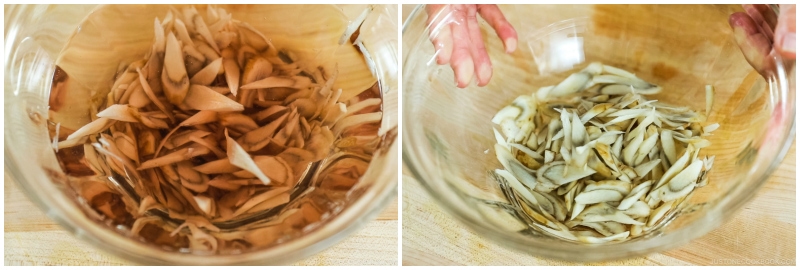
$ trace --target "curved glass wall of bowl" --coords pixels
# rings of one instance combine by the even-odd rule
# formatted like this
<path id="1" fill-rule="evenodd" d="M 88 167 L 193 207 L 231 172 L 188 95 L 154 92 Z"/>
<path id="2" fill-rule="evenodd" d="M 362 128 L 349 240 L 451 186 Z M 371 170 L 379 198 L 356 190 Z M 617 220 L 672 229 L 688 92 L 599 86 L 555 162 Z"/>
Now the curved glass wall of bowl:
<path id="1" fill-rule="evenodd" d="M 410 171 L 443 207 L 477 233 L 500 244 L 536 255 L 567 260 L 590 261 L 617 259 L 666 250 L 686 243 L 709 232 L 731 218 L 764 183 L 791 145 L 794 128 L 794 70 L 775 57 L 774 73 L 763 77 L 749 65 L 732 39 L 727 17 L 742 7 L 735 5 L 682 6 L 670 5 L 500 5 L 501 9 L 520 34 L 520 50 L 510 55 L 505 53 L 501 41 L 489 33 L 483 37 L 494 68 L 492 82 L 482 88 L 458 89 L 452 85 L 453 75 L 450 67 L 435 65 L 431 60 L 435 54 L 429 38 L 424 11 L 417 10 L 408 19 L 403 29 L 404 55 L 404 101 L 403 158 Z M 489 127 L 492 116 L 518 96 L 527 95 L 544 86 L 557 84 L 570 74 L 596 61 L 631 71 L 638 77 L 662 86 L 664 90 L 651 99 L 706 112 L 705 85 L 713 85 L 715 92 L 708 122 L 721 124 L 709 139 L 712 144 L 703 155 L 715 155 L 714 169 L 709 172 L 709 183 L 667 216 L 663 225 L 642 236 L 623 243 L 591 244 L 572 243 L 529 229 L 529 221 L 508 198 L 509 187 L 490 173 L 501 167 L 491 149 L 497 140 Z M 492 33 L 491 27 L 481 24 L 482 31 Z M 540 37 L 534 38 L 530 34 L 538 31 Z M 588 17 L 591 21 L 584 26 L 582 21 Z M 553 52 L 566 51 L 563 57 Z"/>
<path id="2" fill-rule="evenodd" d="M 545 27 L 532 32 L 527 36 L 529 48 L 532 54 L 538 70 L 540 74 L 546 74 L 564 72 L 575 68 L 585 61 L 584 44 L 584 39 L 582 35 L 587 29 L 589 18 L 585 17 L 579 17 L 557 22 Z"/>
<path id="3" fill-rule="evenodd" d="M 12 138 L 16 146 L 22 137 L 29 142 L 50 142 L 45 144 L 31 143 L 18 149 L 36 146 L 37 160 L 50 177 L 31 177 L 35 170 L 14 177 L 18 179 L 52 179 L 57 184 L 50 192 L 65 193 L 46 200 L 31 196 L 35 202 L 61 198 L 59 206 L 77 205 L 89 218 L 125 236 L 169 250 L 201 252 L 212 245 L 211 253 L 236 254 L 262 249 L 293 240 L 318 229 L 366 194 L 373 198 L 372 186 L 386 186 L 378 181 L 387 179 L 382 168 L 371 168 L 371 160 L 378 159 L 383 164 L 396 138 L 397 115 L 381 113 L 387 108 L 396 108 L 396 59 L 386 59 L 394 48 L 385 45 L 397 36 L 374 35 L 374 31 L 386 31 L 386 24 L 387 8 L 370 6 L 356 20 L 348 20 L 347 15 L 335 16 L 337 8 L 321 6 L 309 7 L 283 6 L 265 10 L 263 6 L 243 10 L 234 6 L 227 12 L 199 6 L 195 11 L 211 26 L 225 18 L 252 23 L 251 27 L 269 38 L 261 41 L 274 46 L 255 53 L 272 56 L 273 66 L 290 68 L 293 75 L 307 77 L 311 82 L 311 89 L 318 89 L 330 81 L 341 98 L 332 102 L 342 110 L 338 115 L 343 124 L 331 127 L 334 137 L 321 159 L 296 168 L 294 184 L 288 187 L 287 201 L 270 207 L 258 207 L 259 203 L 247 200 L 269 192 L 273 188 L 254 185 L 249 181 L 235 183 L 246 193 L 233 208 L 248 204 L 253 210 L 233 210 L 242 214 L 229 219 L 208 212 L 207 200 L 197 200 L 199 192 L 181 187 L 183 180 L 162 182 L 165 196 L 184 203 L 187 212 L 180 213 L 168 200 L 146 205 L 142 191 L 154 188 L 152 173 L 119 161 L 127 158 L 107 147 L 125 142 L 118 140 L 106 140 L 93 134 L 83 138 L 86 143 L 57 147 L 71 134 L 88 123 L 103 118 L 96 115 L 110 104 L 107 97 L 115 80 L 138 72 L 130 65 L 147 57 L 153 41 L 153 21 L 157 16 L 165 29 L 182 19 L 187 23 L 183 7 L 171 9 L 166 6 L 115 6 L 85 7 L 81 6 L 57 16 L 73 16 L 78 29 L 65 29 L 45 23 L 34 29 L 6 28 L 7 55 L 6 70 L 18 70 L 17 76 L 6 76 L 6 111 L 27 111 L 28 118 L 11 117 L 8 124 L 19 128 L 5 130 L 24 134 L 6 134 L 6 146 Z M 257 104 L 240 115 L 253 115 L 275 106 L 293 107 L 285 98 L 295 92 L 271 93 L 259 90 L 258 95 L 252 95 Z M 192 236 L 196 228 L 181 228 L 188 216 L 204 214 L 214 230 L 201 232 L 216 239 L 215 244 L 199 243 Z M 112 129 L 125 133 L 132 132 L 134 147 L 140 150 L 148 144 L 130 126 L 139 124 L 118 122 Z M 298 12 L 328 14 L 302 23 L 282 18 Z M 210 186 L 204 197 L 219 200 L 234 191 Z M 41 192 L 36 181 L 22 183 L 22 187 L 30 194 Z M 26 14 L 49 13 L 46 5 L 26 8 Z M 267 147 L 261 154 L 277 156 L 282 148 Z M 204 42 L 203 34 L 189 29 L 195 43 Z M 201 157 L 189 159 L 196 167 L 211 160 Z M 155 113 L 161 108 L 144 106 L 139 111 Z M 54 44 L 68 44 L 63 48 L 41 48 Z M 153 135 L 164 139 L 167 130 L 161 130 Z M 273 19 L 265 22 L 263 14 L 271 14 Z M 137 220 L 141 221 L 136 232 L 132 228 Z M 139 76 L 134 77 L 127 85 L 134 85 Z M 209 123 L 206 128 L 215 129 L 216 124 Z M 48 27 L 61 30 L 39 31 Z M 214 81 L 224 81 L 223 74 Z M 110 135 L 120 132 L 102 131 Z M 42 42 L 49 39 L 62 42 Z M 91 228 L 82 228 L 94 234 Z"/>

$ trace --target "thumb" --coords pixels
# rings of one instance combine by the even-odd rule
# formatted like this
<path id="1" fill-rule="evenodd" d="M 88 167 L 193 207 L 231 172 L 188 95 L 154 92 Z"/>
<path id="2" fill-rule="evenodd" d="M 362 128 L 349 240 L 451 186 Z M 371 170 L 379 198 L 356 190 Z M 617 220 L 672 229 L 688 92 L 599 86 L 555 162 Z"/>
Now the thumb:
<path id="1" fill-rule="evenodd" d="M 780 12 L 775 33 L 775 40 L 774 47 L 781 55 L 783 57 L 790 60 L 796 58 L 796 12 L 795 5 L 780 5 Z"/>

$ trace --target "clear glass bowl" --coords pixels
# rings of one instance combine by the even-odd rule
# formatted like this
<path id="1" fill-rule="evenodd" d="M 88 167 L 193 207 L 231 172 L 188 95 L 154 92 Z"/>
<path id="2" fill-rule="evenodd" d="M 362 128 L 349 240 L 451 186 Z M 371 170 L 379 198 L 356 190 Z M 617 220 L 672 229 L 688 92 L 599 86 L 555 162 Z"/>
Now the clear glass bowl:
<path id="1" fill-rule="evenodd" d="M 52 127 L 51 117 L 60 117 L 64 125 L 80 126 L 89 122 L 90 107 L 97 105 L 88 96 L 108 94 L 108 83 L 119 66 L 131 62 L 130 58 L 141 58 L 152 43 L 152 24 L 155 17 L 164 18 L 168 5 L 95 6 L 91 5 L 5 5 L 5 69 L 4 112 L 5 168 L 24 191 L 48 216 L 81 239 L 106 252 L 143 264 L 219 265 L 224 264 L 286 264 L 314 254 L 337 243 L 370 221 L 386 207 L 397 194 L 398 130 L 398 94 L 397 5 L 328 5 L 220 6 L 233 14 L 233 18 L 249 23 L 270 37 L 277 48 L 301 57 L 311 55 L 323 68 L 330 68 L 341 62 L 337 57 L 356 56 L 363 60 L 362 73 L 346 72 L 336 82 L 341 88 L 350 89 L 354 82 L 364 82 L 363 78 L 351 79 L 348 74 L 358 74 L 373 78 L 370 84 L 360 90 L 378 89 L 383 101 L 382 108 L 383 114 L 378 133 L 382 139 L 373 152 L 369 165 L 355 186 L 334 194 L 320 186 L 307 194 L 317 202 L 330 208 L 317 221 L 275 238 L 270 244 L 240 252 L 207 255 L 175 250 L 168 250 L 129 237 L 129 227 L 112 225 L 91 210 L 73 187 L 77 180 L 62 169 L 51 146 L 48 126 Z M 71 65 L 69 93 L 59 109 L 52 108 L 51 94 L 56 64 L 66 69 Z M 106 58 L 68 58 L 63 50 L 76 42 L 82 46 L 71 46 L 75 50 L 87 49 Z M 352 46 L 343 34 L 349 25 L 362 22 L 356 18 L 364 19 Z M 321 164 L 336 164 L 337 159 L 324 159 Z M 94 76 L 79 75 L 87 70 L 94 72 Z M 340 72 L 350 68 L 339 65 Z M 339 44 L 349 48 L 337 50 Z M 102 32 L 102 28 L 118 30 Z M 297 15 L 320 14 L 313 17 Z M 149 35 L 137 34 L 149 31 Z"/>
<path id="2" fill-rule="evenodd" d="M 740 6 L 712 5 L 523 5 L 500 7 L 519 34 L 519 49 L 510 56 L 504 52 L 502 44 L 487 23 L 479 24 L 494 68 L 494 75 L 487 87 L 456 88 L 451 67 L 435 65 L 424 9 L 418 6 L 403 27 L 403 162 L 442 207 L 477 233 L 498 243 L 533 255 L 572 261 L 593 261 L 619 259 L 661 251 L 682 245 L 711 231 L 733 216 L 753 196 L 784 157 L 793 140 L 795 129 L 795 79 L 794 61 L 785 62 L 775 55 L 773 71 L 764 79 L 747 63 L 733 38 L 728 22 L 729 14 L 742 10 Z M 705 100 L 704 86 L 711 83 L 716 89 L 715 102 L 708 122 L 719 123 L 721 127 L 709 138 L 712 144 L 700 155 L 716 155 L 707 186 L 697 189 L 684 209 L 671 217 L 667 225 L 645 236 L 620 243 L 598 244 L 580 244 L 547 236 L 523 226 L 500 206 L 509 204 L 498 184 L 488 173 L 502 167 L 493 153 L 495 141 L 490 120 L 496 112 L 520 95 L 529 94 L 540 87 L 557 83 L 594 60 L 631 71 L 641 78 L 662 86 L 664 90 L 652 99 L 703 110 Z"/>

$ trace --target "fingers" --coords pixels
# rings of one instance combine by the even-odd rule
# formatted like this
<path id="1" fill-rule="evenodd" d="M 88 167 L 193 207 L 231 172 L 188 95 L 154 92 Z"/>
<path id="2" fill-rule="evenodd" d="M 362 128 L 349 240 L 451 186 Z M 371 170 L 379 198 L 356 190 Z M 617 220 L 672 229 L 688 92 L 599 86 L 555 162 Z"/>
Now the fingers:
<path id="1" fill-rule="evenodd" d="M 438 65 L 449 63 L 453 47 L 452 36 L 449 25 L 448 25 L 452 19 L 451 13 L 448 5 L 426 5 L 426 13 L 428 14 L 428 18 L 426 24 L 429 31 L 430 39 L 434 45 L 435 53 L 435 57 Z"/>
<path id="2" fill-rule="evenodd" d="M 510 24 L 496 5 L 426 5 L 426 11 L 428 15 L 427 25 L 430 35 L 430 39 L 434 45 L 436 62 L 441 65 L 449 63 L 454 72 L 457 87 L 463 88 L 469 85 L 474 75 L 477 79 L 477 86 L 484 86 L 488 84 L 492 76 L 492 65 L 483 40 L 477 16 L 479 14 L 489 23 L 503 42 L 506 52 L 510 53 L 516 50 L 518 39 L 516 31 Z"/>
<path id="3" fill-rule="evenodd" d="M 786 59 L 796 59 L 796 9 L 795 5 L 781 5 L 780 9 L 780 13 L 775 31 L 775 49 Z"/>
<path id="4" fill-rule="evenodd" d="M 441 11 L 447 6 L 445 5 L 440 5 L 428 4 L 430 5 L 425 5 L 425 8 L 427 16 L 428 16 L 426 22 L 427 27 L 430 28 L 433 23 L 438 23 L 442 18 L 440 17 L 442 12 Z"/>
<path id="5" fill-rule="evenodd" d="M 452 7 L 453 23 L 450 24 L 450 29 L 452 33 L 453 49 L 450 61 L 453 70 L 455 74 L 457 87 L 463 88 L 468 86 L 474 73 L 474 63 L 471 56 L 471 50 L 470 46 L 472 45 L 467 24 L 467 18 L 466 5 L 453 5 Z"/>
<path id="6" fill-rule="evenodd" d="M 761 4 L 757 5 L 746 5 L 748 6 L 752 6 L 752 9 L 757 10 L 758 12 L 765 21 L 770 28 L 774 29 L 777 24 L 778 18 L 778 16 L 769 5 Z M 745 7 L 745 11 L 746 10 L 750 9 L 747 7 Z M 750 12 L 747 13 L 750 14 Z"/>
<path id="7" fill-rule="evenodd" d="M 734 32 L 734 37 L 748 62 L 758 71 L 763 75 L 767 64 L 768 55 L 771 48 L 771 44 L 764 34 L 760 30 L 751 17 L 747 14 L 740 12 L 738 12 L 731 15 L 729 19 L 729 23 Z"/>
<path id="8" fill-rule="evenodd" d="M 474 64 L 477 81 L 477 86 L 484 86 L 488 84 L 492 74 L 492 65 L 485 47 L 477 17 L 477 10 L 475 6 L 472 6 L 466 10 L 467 16 L 467 26 L 469 33 L 472 46 L 471 47 L 471 54 Z"/>
<path id="9" fill-rule="evenodd" d="M 774 34 L 773 30 L 777 23 L 777 17 L 774 11 L 771 10 L 768 5 L 758 4 L 760 5 L 745 4 L 743 7 L 745 11 L 753 20 L 755 24 L 762 32 L 771 43 L 774 39 Z"/>
<path id="10" fill-rule="evenodd" d="M 507 21 L 502 12 L 497 5 L 491 4 L 487 4 L 483 5 L 478 5 L 477 9 L 482 18 L 484 18 L 495 31 L 499 38 L 503 41 L 506 52 L 510 53 L 516 50 L 518 39 L 517 33 L 511 24 Z"/>
<path id="11" fill-rule="evenodd" d="M 442 65 L 450 62 L 453 49 L 453 39 L 450 26 L 446 24 L 442 24 L 441 29 L 436 34 L 432 40 L 434 44 L 435 48 L 435 52 L 437 64 Z"/>

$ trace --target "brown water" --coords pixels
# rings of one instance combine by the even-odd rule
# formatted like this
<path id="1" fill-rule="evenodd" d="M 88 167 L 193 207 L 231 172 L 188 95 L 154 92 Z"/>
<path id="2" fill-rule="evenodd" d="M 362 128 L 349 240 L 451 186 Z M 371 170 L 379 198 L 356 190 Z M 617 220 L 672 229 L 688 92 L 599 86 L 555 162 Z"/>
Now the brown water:
<path id="1" fill-rule="evenodd" d="M 280 231 L 258 241 L 233 240 L 220 243 L 219 253 L 236 252 L 237 250 L 268 246 L 302 235 L 304 230 L 315 228 L 341 211 L 349 199 L 347 194 L 359 180 L 369 163 L 371 157 L 382 139 L 376 135 L 380 124 L 369 124 L 350 129 L 342 136 L 376 136 L 368 143 L 331 149 L 331 156 L 337 159 L 325 159 L 309 166 L 304 177 L 292 192 L 290 203 L 247 216 L 232 222 L 214 224 L 225 232 L 237 232 L 253 230 L 260 225 L 274 220 L 279 216 L 289 213 L 282 222 L 268 227 Z M 129 183 L 140 183 L 148 181 L 134 181 L 120 174 L 104 175 L 98 174 L 90 168 L 90 163 L 107 163 L 100 154 L 94 152 L 94 156 L 87 157 L 85 151 L 96 151 L 80 145 L 59 150 L 56 154 L 62 168 L 70 180 L 70 186 L 79 194 L 84 195 L 97 187 L 86 183 L 103 183 L 105 190 L 90 197 L 84 197 L 87 207 L 101 215 L 103 220 L 97 220 L 113 227 L 122 226 L 130 230 L 135 218 L 126 205 L 126 200 L 137 205 L 142 197 L 135 191 L 143 188 Z M 189 247 L 186 235 L 170 236 L 170 231 L 154 224 L 146 224 L 139 234 L 141 241 L 177 250 Z M 168 225 L 163 226 L 173 228 L 181 224 L 182 220 L 169 218 L 166 213 L 159 210 L 151 210 L 143 216 L 161 216 Z M 377 86 L 364 92 L 351 100 L 349 104 L 368 98 L 380 97 L 380 91 Z M 64 72 L 59 71 L 54 79 L 54 88 L 59 87 L 57 81 L 65 83 L 69 80 Z M 59 133 L 59 141 L 63 140 L 74 131 L 61 127 Z M 58 98 L 51 98 L 51 113 L 59 114 L 57 103 Z M 364 113 L 380 111 L 382 106 L 372 106 L 360 111 Z M 51 137 L 55 135 L 55 124 L 50 122 Z M 221 192 L 209 186 L 210 193 Z M 341 137 L 334 145 L 342 143 Z M 56 88 L 53 93 L 58 93 Z"/>
<path id="2" fill-rule="evenodd" d="M 217 252 L 221 254 L 239 253 L 276 245 L 312 231 L 337 215 L 357 194 L 352 192 L 353 187 L 357 184 L 382 140 L 378 135 L 380 123 L 357 126 L 339 134 L 330 150 L 327 158 L 309 165 L 305 172 L 297 176 L 298 182 L 292 189 L 289 203 L 239 217 L 234 220 L 212 223 L 221 230 L 217 232 L 204 231 L 217 239 Z M 170 217 L 164 210 L 154 209 L 142 214 L 136 212 L 143 196 L 141 191 L 150 189 L 159 182 L 146 173 L 141 173 L 141 179 L 137 179 L 129 174 L 123 175 L 107 169 L 110 165 L 104 156 L 88 145 L 79 145 L 74 147 L 60 149 L 56 154 L 62 169 L 68 177 L 68 183 L 87 214 L 109 227 L 136 240 L 174 251 L 189 252 L 192 240 L 190 231 L 185 228 L 175 235 L 170 233 L 185 221 L 176 216 Z M 94 102 L 89 112 L 70 104 L 77 102 L 69 98 L 81 97 L 81 82 L 73 82 L 68 74 L 57 65 L 50 96 L 50 118 L 49 125 L 51 138 L 58 134 L 58 140 L 62 141 L 76 129 L 60 126 L 56 133 L 56 124 L 74 115 L 91 115 L 103 109 L 94 104 L 105 104 L 105 102 Z M 212 187 L 206 192 L 219 200 L 230 193 L 256 195 L 256 187 L 244 186 L 240 190 L 226 191 Z M 344 103 L 349 105 L 368 98 L 381 98 L 381 91 L 377 84 Z M 130 233 L 135 221 L 144 217 L 155 221 L 144 223 L 137 234 Z M 195 166 L 217 158 L 212 153 L 191 159 Z M 381 104 L 365 108 L 357 113 L 378 112 L 382 110 Z M 116 78 L 109 77 L 106 92 L 91 95 L 105 97 Z M 175 196 L 181 197 L 180 192 L 168 186 L 162 186 L 162 193 L 173 192 Z M 244 114 L 265 109 L 254 104 L 254 108 L 246 110 Z M 170 130 L 160 129 L 161 138 Z M 205 125 L 213 129 L 218 125 Z M 172 122 L 170 129 L 178 124 Z M 98 170 L 98 166 L 107 170 Z"/>

